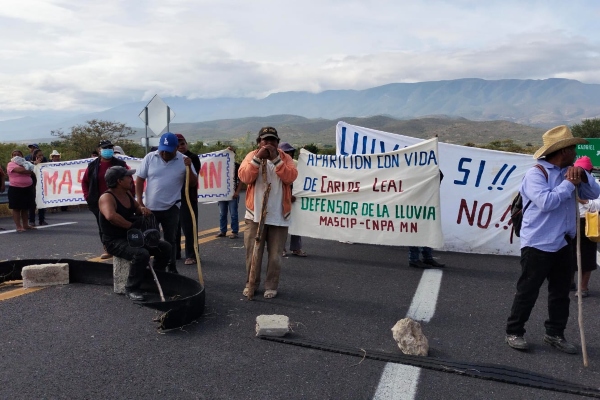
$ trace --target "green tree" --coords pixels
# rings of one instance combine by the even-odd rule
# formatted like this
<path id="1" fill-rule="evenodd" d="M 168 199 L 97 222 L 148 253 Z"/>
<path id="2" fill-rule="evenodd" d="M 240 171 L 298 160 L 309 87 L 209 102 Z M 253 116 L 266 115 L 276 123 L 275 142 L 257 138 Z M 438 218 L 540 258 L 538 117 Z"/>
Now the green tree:
<path id="1" fill-rule="evenodd" d="M 307 150 L 314 154 L 318 154 L 320 149 L 319 148 L 315 143 L 310 143 L 308 144 L 303 146 L 303 148 Z"/>
<path id="2" fill-rule="evenodd" d="M 589 119 L 584 119 L 581 123 L 572 125 L 571 130 L 572 134 L 576 137 L 587 138 L 600 138 L 600 118 L 593 118 Z"/>
<path id="3" fill-rule="evenodd" d="M 77 125 L 72 127 L 70 133 L 65 133 L 60 129 L 51 131 L 51 135 L 60 138 L 65 152 L 64 159 L 75 159 L 86 158 L 90 156 L 91 151 L 96 149 L 100 140 L 110 140 L 113 144 L 117 144 L 122 146 L 126 152 L 137 153 L 133 148 L 134 144 L 132 141 L 124 139 L 134 134 L 133 129 L 122 123 L 94 119 L 88 121 L 83 125 Z"/>

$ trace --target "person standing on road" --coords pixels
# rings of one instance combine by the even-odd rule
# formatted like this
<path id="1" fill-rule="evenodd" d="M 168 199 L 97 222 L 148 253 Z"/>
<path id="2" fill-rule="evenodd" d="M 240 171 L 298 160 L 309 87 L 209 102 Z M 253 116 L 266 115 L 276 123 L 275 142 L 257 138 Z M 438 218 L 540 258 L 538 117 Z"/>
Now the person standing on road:
<path id="1" fill-rule="evenodd" d="M 569 295 L 572 272 L 574 268 L 574 239 L 576 235 L 576 187 L 581 199 L 597 199 L 600 195 L 600 186 L 590 174 L 580 167 L 572 167 L 576 154 L 574 145 L 588 142 L 582 138 L 574 138 L 568 127 L 563 125 L 547 131 L 543 136 L 543 145 L 532 157 L 538 161 L 539 167 L 530 168 L 526 173 L 520 188 L 524 206 L 521 233 L 521 274 L 518 280 L 510 315 L 507 321 L 505 342 L 511 347 L 518 350 L 527 350 L 529 346 L 524 337 L 526 323 L 538 297 L 540 288 L 546 279 L 548 280 L 548 318 L 545 322 L 544 342 L 566 353 L 574 354 L 578 352 L 574 345 L 566 341 L 564 334 L 569 315 Z"/>
<path id="2" fill-rule="evenodd" d="M 181 192 L 186 180 L 186 173 L 189 172 L 189 189 L 197 187 L 197 176 L 192 166 L 192 160 L 184 155 L 177 151 L 178 145 L 178 138 L 174 133 L 166 132 L 160 138 L 159 145 L 157 150 L 146 155 L 141 163 L 136 180 L 136 190 L 137 200 L 141 207 L 149 209 L 155 216 L 157 221 L 162 227 L 164 239 L 172 246 L 170 261 L 166 268 L 167 272 L 178 273 L 176 266 L 176 241 L 181 203 Z M 145 183 L 146 187 L 145 198 L 143 197 Z"/>
<path id="3" fill-rule="evenodd" d="M 6 167 L 10 185 L 8 191 L 9 210 L 11 209 L 13 220 L 16 226 L 16 232 L 24 232 L 27 230 L 36 229 L 35 226 L 28 225 L 28 211 L 33 205 L 35 208 L 35 194 L 33 186 L 33 175 L 34 177 L 33 165 L 29 162 L 24 162 L 23 153 L 19 150 L 13 150 L 11 154 L 11 160 Z"/>
<path id="4" fill-rule="evenodd" d="M 102 234 L 99 217 L 99 207 L 98 202 L 100 197 L 108 188 L 105 179 L 106 171 L 113 166 L 121 166 L 130 169 L 125 162 L 115 157 L 113 148 L 114 146 L 110 140 L 101 140 L 97 149 L 99 156 L 89 163 L 82 179 L 82 189 L 84 197 L 88 205 L 89 210 L 93 213 L 97 221 L 99 231 L 99 235 L 102 241 Z M 113 256 L 105 249 L 100 259 L 107 259 Z"/>
<path id="5" fill-rule="evenodd" d="M 181 258 L 181 235 L 182 229 L 184 234 L 186 246 L 185 247 L 185 265 L 191 265 L 196 264 L 196 257 L 194 247 L 194 240 L 193 221 L 196 220 L 196 230 L 198 225 L 198 190 L 197 184 L 189 187 L 189 200 L 193 210 L 193 217 L 187 204 L 182 204 L 180 208 L 180 225 L 177 230 L 176 245 L 176 259 Z M 200 172 L 200 160 L 198 156 L 190 151 L 185 137 L 181 134 L 177 133 L 178 144 L 177 151 L 190 159 L 197 177 Z M 181 198 L 185 200 L 185 185 L 182 185 L 181 194 Z"/>
<path id="6" fill-rule="evenodd" d="M 255 287 L 258 288 L 260 283 L 260 272 L 265 243 L 267 247 L 268 257 L 264 297 L 269 299 L 276 296 L 278 287 L 281 265 L 281 257 L 290 224 L 291 202 L 291 191 L 290 186 L 299 174 L 291 157 L 277 148 L 280 139 L 275 128 L 271 127 L 262 127 L 259 132 L 257 139 L 258 149 L 247 154 L 239 169 L 239 179 L 247 185 L 245 222 L 249 227 L 244 236 L 244 242 L 246 250 L 246 270 L 247 274 L 246 285 L 242 295 L 248 296 L 249 291 L 248 287 L 256 236 L 261 218 L 261 212 L 264 194 L 269 182 L 271 188 L 267 206 L 263 233 L 260 238 L 258 253 Z M 267 181 L 263 180 L 262 167 L 266 168 Z"/>
<path id="7" fill-rule="evenodd" d="M 585 233 L 585 212 L 591 212 L 600 211 L 600 199 L 586 200 L 579 198 L 580 228 L 579 234 L 581 238 L 580 242 L 581 264 L 582 271 L 581 294 L 582 297 L 589 297 L 589 284 L 592 271 L 597 269 L 597 243 L 589 239 Z M 590 157 L 584 156 L 576 160 L 574 166 L 583 168 L 587 172 L 591 173 L 593 167 Z M 574 273 L 578 272 L 575 269 Z"/>
<path id="8" fill-rule="evenodd" d="M 234 161 L 234 192 L 231 200 L 225 201 L 218 201 L 219 213 L 219 217 L 220 232 L 215 237 L 226 237 L 228 221 L 228 212 L 231 219 L 230 225 L 232 233 L 229 237 L 231 239 L 237 239 L 239 231 L 238 204 L 239 206 L 239 194 L 241 190 L 241 186 L 239 183 L 239 170 L 240 164 Z M 235 151 L 232 147 L 228 147 L 227 149 L 235 153 Z"/>
<path id="9" fill-rule="evenodd" d="M 303 251 L 302 244 L 302 237 L 297 235 L 290 235 L 290 251 L 293 255 L 301 257 L 305 257 L 308 255 Z M 281 150 L 291 157 L 297 168 L 297 160 L 294 159 L 296 149 L 290 144 L 286 142 L 281 142 L 278 147 Z M 282 256 L 287 256 L 286 247 L 284 241 L 284 248 L 282 252 Z M 292 194 L 291 198 L 292 204 L 297 199 Z M 294 188 L 290 185 L 290 191 Z"/>
<path id="10" fill-rule="evenodd" d="M 149 264 L 150 256 L 154 256 L 157 268 L 165 268 L 169 261 L 171 252 L 171 245 L 160 239 L 156 246 L 132 247 L 127 238 L 127 231 L 132 228 L 141 229 L 143 222 L 140 217 L 150 216 L 151 212 L 137 203 L 130 192 L 133 181 L 132 176 L 137 171 L 120 166 L 109 167 L 104 176 L 104 179 L 109 189 L 99 197 L 100 221 L 103 244 L 110 253 L 118 257 L 131 261 L 128 278 L 125 287 L 127 297 L 135 301 L 141 301 L 145 299 L 144 294 L 140 291 L 140 287 L 143 282 L 146 268 Z"/>
<path id="11" fill-rule="evenodd" d="M 48 161 L 43 154 L 42 150 L 38 148 L 34 148 L 31 154 L 31 158 L 30 162 L 36 165 L 47 162 Z M 29 213 L 28 217 L 30 226 L 35 226 L 35 222 L 36 208 L 37 206 L 35 202 L 34 205 L 29 209 Z M 38 210 L 38 222 L 40 226 L 48 225 L 45 219 L 46 213 L 45 207 Z M 36 192 L 37 178 L 35 174 L 32 175 L 33 183 L 34 199 L 35 201 Z"/>

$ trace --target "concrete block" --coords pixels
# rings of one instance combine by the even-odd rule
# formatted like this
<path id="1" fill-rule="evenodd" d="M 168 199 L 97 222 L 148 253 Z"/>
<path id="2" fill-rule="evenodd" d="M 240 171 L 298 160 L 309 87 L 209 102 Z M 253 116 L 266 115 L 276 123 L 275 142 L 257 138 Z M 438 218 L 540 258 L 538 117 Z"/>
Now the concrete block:
<path id="1" fill-rule="evenodd" d="M 269 336 L 282 337 L 290 331 L 289 324 L 289 318 L 284 315 L 261 315 L 256 318 L 256 336 Z"/>
<path id="2" fill-rule="evenodd" d="M 69 284 L 69 268 L 68 263 L 56 263 L 54 264 L 44 264 L 32 265 L 22 268 L 23 288 L 38 287 Z"/>
<path id="3" fill-rule="evenodd" d="M 114 293 L 121 294 L 125 294 L 125 288 L 127 281 L 131 265 L 131 261 L 126 260 L 115 256 L 113 256 L 113 285 Z"/>

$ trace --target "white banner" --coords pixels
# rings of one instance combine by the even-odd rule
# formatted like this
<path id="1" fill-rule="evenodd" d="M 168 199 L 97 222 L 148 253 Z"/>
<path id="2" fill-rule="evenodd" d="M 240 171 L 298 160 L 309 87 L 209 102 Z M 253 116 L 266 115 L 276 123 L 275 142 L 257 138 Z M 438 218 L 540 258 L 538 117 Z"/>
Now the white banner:
<path id="1" fill-rule="evenodd" d="M 37 180 L 36 191 L 36 202 L 38 208 L 42 208 L 71 205 L 86 204 L 81 187 L 81 182 L 88 165 L 94 158 L 77 160 L 45 163 L 36 165 L 35 172 Z M 230 149 L 216 152 L 199 155 L 201 162 L 201 168 L 198 178 L 198 202 L 209 202 L 232 199 L 234 191 L 235 154 Z M 130 168 L 138 169 L 142 159 L 118 155 L 118 158 L 125 161 Z"/>
<path id="2" fill-rule="evenodd" d="M 296 235 L 372 244 L 440 247 L 443 243 L 440 218 L 439 173 L 437 158 L 437 139 L 432 139 L 387 154 L 335 156 L 314 154 L 302 149 L 298 159 L 298 177 L 294 183 L 293 193 L 297 200 L 293 203 L 291 233 Z"/>
<path id="3" fill-rule="evenodd" d="M 442 229 L 445 241 L 442 250 L 484 254 L 515 255 L 520 254 L 518 238 L 512 236 L 509 210 L 512 199 L 517 193 L 522 179 L 527 169 L 535 164 L 535 160 L 529 155 L 510 153 L 449 144 L 439 143 L 439 167 L 444 176 L 440 191 Z M 373 154 L 389 152 L 421 142 L 421 139 L 370 129 L 339 122 L 336 129 L 336 143 L 338 154 Z"/>

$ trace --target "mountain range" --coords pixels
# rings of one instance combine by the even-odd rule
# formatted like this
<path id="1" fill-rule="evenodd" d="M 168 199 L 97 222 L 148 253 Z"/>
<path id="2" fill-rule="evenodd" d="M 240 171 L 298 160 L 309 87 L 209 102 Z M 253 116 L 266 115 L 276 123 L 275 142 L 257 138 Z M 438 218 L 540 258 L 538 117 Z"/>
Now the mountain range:
<path id="1" fill-rule="evenodd" d="M 202 123 L 197 128 L 198 137 L 204 137 L 203 132 L 213 137 L 219 137 L 219 126 L 225 136 L 230 136 L 224 127 L 235 126 L 238 138 L 248 131 L 254 132 L 261 124 L 276 125 L 275 121 L 288 122 L 302 134 L 303 125 L 320 126 L 329 126 L 331 121 L 344 120 L 351 123 L 350 118 L 389 118 L 382 125 L 388 124 L 393 120 L 423 119 L 428 116 L 456 124 L 461 118 L 473 121 L 503 121 L 538 127 L 535 131 L 557 125 L 579 123 L 582 119 L 600 117 L 600 85 L 564 79 L 526 80 L 509 79 L 492 81 L 472 78 L 465 79 L 412 83 L 395 83 L 363 90 L 331 90 L 318 93 L 300 92 L 284 92 L 272 94 L 262 99 L 241 98 L 188 99 L 181 97 L 167 97 L 163 99 L 176 114 L 170 131 L 194 129 L 192 123 Z M 50 138 L 50 131 L 60 128 L 67 132 L 70 127 L 92 119 L 100 119 L 125 123 L 134 128 L 143 128 L 144 124 L 138 116 L 148 102 L 143 101 L 125 104 L 106 110 L 94 113 L 74 115 L 67 113 L 33 112 L 26 117 L 0 121 L 0 140 L 5 141 L 19 141 Z"/>

